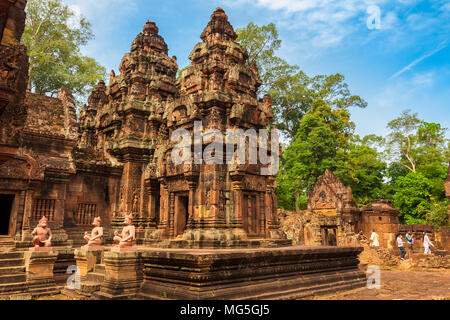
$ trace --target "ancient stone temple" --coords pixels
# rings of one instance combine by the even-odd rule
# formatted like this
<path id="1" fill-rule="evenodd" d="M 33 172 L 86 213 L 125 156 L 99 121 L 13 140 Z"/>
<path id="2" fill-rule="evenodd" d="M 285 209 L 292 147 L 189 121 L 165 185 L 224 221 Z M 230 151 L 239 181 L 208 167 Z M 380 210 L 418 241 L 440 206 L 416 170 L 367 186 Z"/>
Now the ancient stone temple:
<path id="1" fill-rule="evenodd" d="M 122 170 L 120 180 L 107 184 L 110 204 L 106 211 L 111 212 L 108 218 L 112 223 L 126 214 L 133 214 L 138 228 L 138 239 L 150 245 L 203 246 L 229 246 L 250 244 L 252 239 L 281 239 L 276 216 L 276 202 L 274 194 L 274 176 L 260 176 L 261 165 L 245 164 L 240 165 L 220 163 L 211 160 L 224 158 L 223 151 L 209 157 L 200 154 L 200 161 L 196 161 L 194 152 L 188 162 L 178 165 L 172 163 L 171 154 L 176 143 L 169 139 L 177 129 L 187 130 L 193 139 L 198 139 L 201 153 L 211 143 L 205 133 L 209 128 L 225 135 L 227 129 L 237 130 L 260 129 L 266 128 L 272 115 L 270 96 L 258 100 L 257 89 L 261 83 L 255 65 L 248 62 L 245 50 L 235 42 L 237 37 L 223 10 L 216 10 L 201 36 L 202 42 L 196 45 L 190 55 L 191 65 L 182 72 L 180 79 L 176 80 L 177 68 L 176 57 L 168 57 L 168 49 L 154 22 L 147 21 L 142 31 L 132 43 L 130 53 L 125 54 L 119 66 L 120 76 L 112 71 L 108 87 L 101 81 L 80 112 L 80 140 L 76 151 L 77 167 L 103 166 L 103 172 Z M 198 135 L 194 133 L 196 120 L 202 126 Z"/>
<path id="2" fill-rule="evenodd" d="M 278 149 L 276 131 L 267 127 L 272 116 L 270 96 L 258 97 L 257 90 L 261 83 L 256 65 L 248 60 L 247 52 L 235 41 L 237 37 L 222 8 L 216 9 L 190 56 L 191 64 L 177 77 L 177 59 L 168 55 L 168 47 L 154 22 L 148 20 L 119 64 L 118 74 L 111 70 L 108 86 L 100 80 L 77 116 L 72 93 L 63 87 L 56 99 L 27 92 L 28 60 L 25 47 L 19 44 L 25 20 L 25 0 L 2 2 L 0 20 L 0 124 L 0 246 L 0 267 L 16 263 L 19 270 L 23 259 L 27 261 L 26 273 L 3 275 L 0 291 L 41 294 L 58 292 L 54 281 L 64 279 L 67 267 L 76 263 L 81 275 L 81 288 L 102 299 L 138 297 L 144 299 L 172 298 L 176 299 L 263 298 L 298 297 L 363 286 L 366 277 L 357 267 L 360 247 L 294 247 L 280 229 L 274 192 Z M 52 233 L 51 252 L 24 253 L 32 244 L 32 231 L 41 219 L 47 221 Z M 79 247 L 86 242 L 94 220 L 102 235 L 94 247 Z M 328 193 L 343 203 L 337 209 L 347 214 L 351 199 L 339 194 Z M 46 272 L 42 277 L 35 274 L 44 263 Z M 181 149 L 178 133 L 188 142 Z M 315 203 L 316 210 L 329 209 Z M 245 161 L 235 161 L 242 152 Z M 114 238 L 120 247 L 111 248 Z M 244 133 L 243 141 L 236 133 Z M 184 161 L 173 161 L 180 156 Z"/>
<path id="3" fill-rule="evenodd" d="M 354 232 L 354 227 L 358 220 L 359 211 L 352 197 L 351 188 L 344 185 L 328 168 L 316 183 L 312 191 L 309 192 L 308 199 L 308 211 L 306 214 L 308 217 L 305 222 L 304 233 L 304 240 L 306 244 L 329 245 L 341 245 L 346 244 L 347 237 L 346 236 L 348 232 Z"/>
<path id="4" fill-rule="evenodd" d="M 318 180 L 308 196 L 308 209 L 300 212 L 291 214 L 283 220 L 283 229 L 295 243 L 310 245 L 322 245 L 335 246 L 356 245 L 356 234 L 360 232 L 369 237 L 373 229 L 379 234 L 380 247 L 392 248 L 395 240 L 395 235 L 399 230 L 398 209 L 394 208 L 389 200 L 373 200 L 369 206 L 358 207 L 353 199 L 350 187 L 344 185 L 336 175 L 327 169 Z"/>
<path id="5" fill-rule="evenodd" d="M 11 6 L 2 12 L 0 23 L 2 36 L 0 50 L 0 167 L 1 235 L 7 235 L 15 240 L 18 247 L 21 242 L 28 243 L 31 239 L 30 231 L 42 216 L 46 215 L 56 232 L 55 242 L 63 242 L 68 239 L 63 230 L 65 188 L 71 174 L 75 173 L 75 167 L 70 158 L 77 139 L 75 106 L 70 92 L 62 88 L 58 98 L 51 98 L 26 92 L 28 80 L 28 60 L 25 47 L 19 43 L 24 28 L 25 18 L 24 8 L 27 1 L 7 1 Z"/>

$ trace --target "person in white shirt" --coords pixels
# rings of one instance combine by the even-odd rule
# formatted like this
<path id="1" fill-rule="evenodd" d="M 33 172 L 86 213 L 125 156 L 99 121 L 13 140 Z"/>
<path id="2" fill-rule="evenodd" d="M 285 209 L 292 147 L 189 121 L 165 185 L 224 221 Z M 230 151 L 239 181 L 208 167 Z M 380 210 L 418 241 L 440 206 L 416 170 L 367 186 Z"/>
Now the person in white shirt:
<path id="1" fill-rule="evenodd" d="M 379 247 L 379 237 L 377 233 L 376 234 L 375 229 L 372 229 L 372 233 L 370 239 L 372 241 L 371 246 L 375 247 Z"/>
<path id="2" fill-rule="evenodd" d="M 401 253 L 401 260 L 404 260 L 404 257 L 406 253 L 406 249 L 405 251 L 403 242 L 402 238 L 402 235 L 401 234 L 397 234 L 397 238 L 396 241 L 397 239 L 398 248 L 400 249 Z"/>
<path id="3" fill-rule="evenodd" d="M 433 246 L 434 248 L 434 245 L 430 240 L 427 234 L 427 231 L 426 231 L 422 234 L 424 234 L 423 241 L 424 250 L 424 254 L 431 254 L 430 246 Z"/>

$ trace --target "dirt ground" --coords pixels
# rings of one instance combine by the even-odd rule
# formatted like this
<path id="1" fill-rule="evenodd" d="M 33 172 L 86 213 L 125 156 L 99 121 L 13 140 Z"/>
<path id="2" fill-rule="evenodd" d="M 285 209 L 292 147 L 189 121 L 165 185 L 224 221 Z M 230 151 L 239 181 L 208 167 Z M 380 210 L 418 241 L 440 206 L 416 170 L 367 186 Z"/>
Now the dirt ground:
<path id="1" fill-rule="evenodd" d="M 380 270 L 380 289 L 370 289 L 366 287 L 349 291 L 340 292 L 333 294 L 314 297 L 309 299 L 318 300 L 450 300 L 450 270 L 445 269 L 428 271 L 406 270 Z M 34 299 L 41 300 L 79 300 L 80 296 L 69 296 L 62 294 L 40 297 Z"/>
<path id="2" fill-rule="evenodd" d="M 423 271 L 401 270 L 381 270 L 380 283 L 380 289 L 370 289 L 366 287 L 363 288 L 314 298 L 316 300 L 450 300 L 450 271 L 446 270 L 440 271 Z"/>

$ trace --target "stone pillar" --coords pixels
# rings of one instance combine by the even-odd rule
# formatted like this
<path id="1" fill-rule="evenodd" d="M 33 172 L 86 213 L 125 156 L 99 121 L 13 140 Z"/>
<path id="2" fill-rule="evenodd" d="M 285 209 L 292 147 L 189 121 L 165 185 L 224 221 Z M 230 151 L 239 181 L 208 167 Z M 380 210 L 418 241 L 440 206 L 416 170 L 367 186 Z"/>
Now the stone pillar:
<path id="1" fill-rule="evenodd" d="M 22 241 L 32 241 L 31 228 L 30 223 L 32 211 L 32 207 L 33 201 L 34 190 L 31 189 L 26 191 L 24 209 L 23 217 L 22 230 Z"/>
<path id="2" fill-rule="evenodd" d="M 232 222 L 234 229 L 233 231 L 234 237 L 240 240 L 247 240 L 247 235 L 243 227 L 243 218 L 242 214 L 243 206 L 243 200 L 242 185 L 243 175 L 239 173 L 234 173 L 230 175 L 232 180 L 231 187 L 233 192 L 234 202 L 234 212 L 235 216 Z"/>
<path id="3" fill-rule="evenodd" d="M 174 236 L 174 224 L 175 206 L 175 196 L 173 192 L 170 192 L 169 195 L 169 234 L 170 238 L 173 238 Z"/>
<path id="4" fill-rule="evenodd" d="M 148 194 L 147 193 L 148 201 L 148 227 L 151 229 L 156 229 L 157 225 L 157 214 L 159 214 L 160 213 L 156 210 L 158 209 L 156 206 L 158 194 L 157 193 L 157 182 L 153 181 L 149 181 L 146 186 Z"/>
<path id="5" fill-rule="evenodd" d="M 141 253 L 136 251 L 109 251 L 104 253 L 104 261 L 106 272 L 105 280 L 101 285 L 100 291 L 94 294 L 94 298 L 101 299 L 129 299 L 134 298 L 139 291 L 142 283 L 143 276 L 142 272 Z"/>
<path id="6" fill-rule="evenodd" d="M 243 198 L 242 189 L 242 185 L 241 181 L 234 181 L 232 184 L 232 191 L 233 189 L 235 203 L 234 204 L 235 220 L 235 224 L 238 228 L 243 226 L 242 213 L 242 206 Z"/>
<path id="7" fill-rule="evenodd" d="M 260 193 L 259 196 L 259 219 L 260 225 L 259 232 L 261 236 L 264 236 L 265 234 L 266 222 L 265 198 L 265 194 L 264 193 Z"/>
<path id="8" fill-rule="evenodd" d="M 27 286 L 31 295 L 45 295 L 56 294 L 60 292 L 61 288 L 56 285 L 54 279 L 54 273 L 53 273 L 55 261 L 57 260 L 58 253 L 55 251 L 28 251 L 24 253 L 26 272 L 26 278 Z"/>
<path id="9" fill-rule="evenodd" d="M 160 208 L 159 213 L 160 217 L 159 221 L 158 228 L 164 230 L 164 234 L 168 236 L 169 226 L 169 211 L 168 213 L 169 207 L 169 195 L 168 188 L 167 184 L 163 181 L 160 181 Z"/>
<path id="10" fill-rule="evenodd" d="M 189 200 L 188 207 L 188 219 L 186 223 L 186 228 L 191 228 L 193 223 L 194 223 L 194 208 L 195 202 L 196 190 L 198 183 L 199 173 L 199 169 L 194 165 L 195 166 L 191 166 L 189 171 L 185 172 L 185 178 L 187 182 L 189 189 L 188 202 Z"/>

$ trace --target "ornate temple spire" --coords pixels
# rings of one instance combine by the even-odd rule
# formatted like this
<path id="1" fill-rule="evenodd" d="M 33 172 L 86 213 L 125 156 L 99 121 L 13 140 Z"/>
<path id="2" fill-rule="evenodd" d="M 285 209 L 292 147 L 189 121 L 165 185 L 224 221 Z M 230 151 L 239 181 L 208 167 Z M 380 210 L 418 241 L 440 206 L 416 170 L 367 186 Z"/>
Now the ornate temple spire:
<path id="1" fill-rule="evenodd" d="M 225 41 L 234 41 L 237 39 L 237 35 L 228 20 L 228 16 L 227 16 L 222 8 L 218 7 L 211 16 L 210 21 L 204 30 L 200 37 L 204 41 L 212 40 L 213 38 Z"/>
<path id="2" fill-rule="evenodd" d="M 132 52 L 140 49 L 151 52 L 152 51 L 160 53 L 167 55 L 168 53 L 168 47 L 163 38 L 158 34 L 159 30 L 154 21 L 147 20 L 147 21 L 143 28 L 143 32 L 138 35 L 133 42 L 131 48 Z"/>

